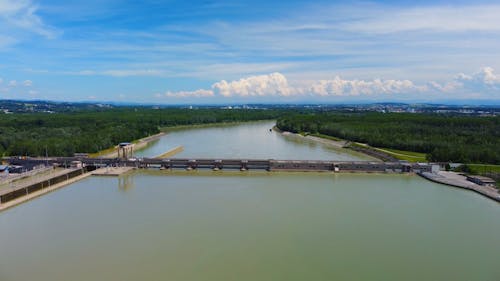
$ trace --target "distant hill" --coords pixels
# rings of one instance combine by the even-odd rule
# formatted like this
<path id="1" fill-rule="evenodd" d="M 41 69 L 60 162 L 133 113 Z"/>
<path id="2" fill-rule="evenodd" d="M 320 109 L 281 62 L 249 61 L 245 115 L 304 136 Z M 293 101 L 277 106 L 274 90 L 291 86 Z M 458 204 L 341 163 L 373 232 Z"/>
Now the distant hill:
<path id="1" fill-rule="evenodd" d="M 7 113 L 44 113 L 67 112 L 87 110 L 100 110 L 112 108 L 115 106 L 109 104 L 93 103 L 62 102 L 44 101 L 33 101 L 11 100 L 0 100 L 0 112 Z"/>

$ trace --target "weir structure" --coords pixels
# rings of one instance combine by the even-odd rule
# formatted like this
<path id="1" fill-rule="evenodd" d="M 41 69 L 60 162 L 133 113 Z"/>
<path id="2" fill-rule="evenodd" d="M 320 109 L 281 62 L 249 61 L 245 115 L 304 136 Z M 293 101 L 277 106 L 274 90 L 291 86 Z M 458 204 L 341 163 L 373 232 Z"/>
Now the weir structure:
<path id="1" fill-rule="evenodd" d="M 47 158 L 13 157 L 3 159 L 11 165 L 30 166 L 43 165 L 66 168 L 67 173 L 49 179 L 45 179 L 29 185 L 7 190 L 0 191 L 0 211 L 14 205 L 46 192 L 50 192 L 54 184 L 68 182 L 73 178 L 77 179 L 93 174 L 99 175 L 118 176 L 136 168 L 169 169 L 175 169 L 194 170 L 198 169 L 227 170 L 236 170 L 245 171 L 249 170 L 297 172 L 320 172 L 343 173 L 415 173 L 434 181 L 471 190 L 500 202 L 500 195 L 494 189 L 485 191 L 482 187 L 471 187 L 469 183 L 465 186 L 461 183 L 453 182 L 444 182 L 433 176 L 439 172 L 440 165 L 435 163 L 384 162 L 354 161 L 297 160 L 251 159 L 213 159 L 202 158 L 198 159 L 192 158 L 125 158 L 116 158 L 61 157 Z"/>
<path id="2" fill-rule="evenodd" d="M 440 166 L 428 163 L 386 162 L 350 161 L 301 160 L 248 159 L 241 159 L 173 158 L 162 159 L 158 158 L 95 158 L 73 157 L 37 158 L 18 158 L 14 157 L 7 160 L 11 165 L 34 165 L 40 163 L 44 163 L 56 166 L 69 167 L 72 163 L 79 162 L 84 166 L 103 167 L 124 167 L 147 168 L 176 169 L 185 169 L 189 170 L 198 169 L 209 169 L 220 170 L 224 169 L 249 170 L 284 171 L 301 171 L 324 172 L 380 172 L 413 173 L 431 172 Z"/>

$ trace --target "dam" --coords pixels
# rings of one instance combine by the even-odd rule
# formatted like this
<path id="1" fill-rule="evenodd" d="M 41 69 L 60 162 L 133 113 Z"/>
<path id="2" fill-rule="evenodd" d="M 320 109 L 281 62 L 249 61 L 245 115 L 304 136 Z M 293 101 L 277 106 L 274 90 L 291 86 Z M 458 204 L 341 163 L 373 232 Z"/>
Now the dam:
<path id="1" fill-rule="evenodd" d="M 387 162 L 353 161 L 300 160 L 251 159 L 238 159 L 174 158 L 161 159 L 159 158 L 130 158 L 126 159 L 114 158 L 91 158 L 69 157 L 41 158 L 27 158 L 13 157 L 6 160 L 12 165 L 36 165 L 43 164 L 64 167 L 70 167 L 75 164 L 78 165 L 96 167 L 120 167 L 153 168 L 180 169 L 221 169 L 284 171 L 339 172 L 386 172 L 407 173 L 412 172 L 417 173 L 426 172 L 430 172 L 439 168 L 439 164 L 427 163 Z"/>
<path id="2" fill-rule="evenodd" d="M 163 158 L 130 158 L 126 159 L 114 158 L 59 157 L 51 158 L 12 157 L 5 159 L 10 165 L 25 166 L 36 166 L 45 165 L 64 170 L 54 175 L 30 183 L 11 188 L 0 190 L 0 209 L 4 208 L 2 204 L 13 201 L 25 196 L 28 200 L 32 194 L 44 194 L 44 190 L 48 191 L 54 185 L 88 173 L 104 176 L 118 176 L 133 169 L 172 169 L 189 171 L 198 169 L 219 171 L 224 170 L 284 172 L 313 172 L 354 173 L 430 173 L 439 167 L 438 165 L 426 163 L 382 162 L 356 161 L 295 160 L 251 159 L 219 159 Z"/>

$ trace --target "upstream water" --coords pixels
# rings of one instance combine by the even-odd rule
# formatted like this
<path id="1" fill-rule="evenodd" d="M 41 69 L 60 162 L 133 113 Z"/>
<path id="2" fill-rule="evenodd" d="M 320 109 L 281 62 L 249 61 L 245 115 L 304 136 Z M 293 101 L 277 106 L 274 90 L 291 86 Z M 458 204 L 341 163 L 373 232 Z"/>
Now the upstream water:
<path id="1" fill-rule="evenodd" d="M 429 182 L 416 176 L 401 175 L 353 174 L 184 171 L 139 171 L 119 178 L 91 177 L 21 205 L 0 213 L 0 280 L 253 280 L 475 280 L 500 281 L 500 242 L 500 204 L 473 193 Z M 266 142 L 260 141 L 247 148 L 264 146 Z M 199 144 L 214 142 L 206 137 Z M 312 146 L 311 150 L 329 150 Z M 335 151 L 327 157 L 337 157 Z M 195 128 L 193 137 L 200 134 Z"/>
<path id="2" fill-rule="evenodd" d="M 254 122 L 234 124 L 218 125 L 203 128 L 174 130 L 164 137 L 153 143 L 145 149 L 136 153 L 137 157 L 152 157 L 157 156 L 173 148 L 180 146 L 184 146 L 184 150 L 174 157 L 199 158 L 240 158 L 263 159 L 281 159 L 302 160 L 306 159 L 317 160 L 374 160 L 363 154 L 331 146 L 324 145 L 302 137 L 293 135 L 285 136 L 278 132 L 269 130 L 275 125 L 275 121 L 264 121 L 262 122 Z"/>

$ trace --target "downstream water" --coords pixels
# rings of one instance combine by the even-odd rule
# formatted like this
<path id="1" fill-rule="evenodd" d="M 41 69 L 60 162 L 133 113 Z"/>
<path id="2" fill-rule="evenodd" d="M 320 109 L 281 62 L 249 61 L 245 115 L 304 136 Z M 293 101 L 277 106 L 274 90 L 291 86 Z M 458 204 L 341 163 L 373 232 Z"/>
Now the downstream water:
<path id="1" fill-rule="evenodd" d="M 420 280 L 454 280 L 500 281 L 500 242 L 500 204 L 473 193 L 429 182 L 417 176 L 398 175 L 306 173 L 228 172 L 195 171 L 191 172 L 140 171 L 120 178 L 91 177 L 29 202 L 0 213 L 0 280 L 214 280 Z M 261 141 L 249 147 L 258 149 L 266 144 Z M 200 144 L 214 142 L 206 137 Z M 199 130 L 192 130 L 193 136 L 199 136 Z M 184 131 L 184 138 L 189 139 L 189 131 Z M 312 146 L 311 151 L 325 149 Z M 308 145 L 303 145 L 304 155 Z"/>

